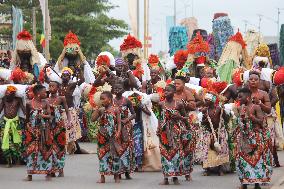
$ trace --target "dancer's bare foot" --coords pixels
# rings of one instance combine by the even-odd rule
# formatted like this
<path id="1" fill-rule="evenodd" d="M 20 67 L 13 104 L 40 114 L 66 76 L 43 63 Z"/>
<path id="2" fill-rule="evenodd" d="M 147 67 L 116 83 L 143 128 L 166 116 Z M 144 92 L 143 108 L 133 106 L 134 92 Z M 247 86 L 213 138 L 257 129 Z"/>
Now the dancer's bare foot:
<path id="1" fill-rule="evenodd" d="M 51 174 L 47 174 L 46 177 L 46 181 L 51 181 L 52 179 L 52 178 Z"/>
<path id="2" fill-rule="evenodd" d="M 25 181 L 32 181 L 32 175 L 28 175 L 24 180 Z"/>
<path id="3" fill-rule="evenodd" d="M 105 183 L 105 176 L 103 175 L 101 175 L 101 179 L 96 182 L 99 183 L 101 183 L 99 184 Z"/>
<path id="4" fill-rule="evenodd" d="M 257 183 L 257 185 L 256 183 L 254 188 L 257 189 L 261 189 L 260 184 Z"/>
<path id="5" fill-rule="evenodd" d="M 191 175 L 186 175 L 185 177 L 186 181 L 190 182 L 191 180 L 192 182 L 192 178 Z"/>
<path id="6" fill-rule="evenodd" d="M 129 172 L 126 172 L 125 174 L 126 180 L 131 180 L 132 179 Z"/>
<path id="7" fill-rule="evenodd" d="M 140 165 L 137 169 L 137 172 L 143 172 L 143 170 L 141 166 Z"/>
<path id="8" fill-rule="evenodd" d="M 224 172 L 223 171 L 219 171 L 218 175 L 220 176 L 224 176 Z"/>
<path id="9" fill-rule="evenodd" d="M 114 177 L 115 183 L 120 183 L 119 175 L 117 174 L 115 174 Z"/>
<path id="10" fill-rule="evenodd" d="M 163 182 L 159 183 L 159 185 L 169 185 L 169 183 L 168 178 L 164 178 Z"/>
<path id="11" fill-rule="evenodd" d="M 8 163 L 10 164 L 6 164 L 6 168 L 11 168 L 12 166 L 12 164 Z"/>
<path id="12" fill-rule="evenodd" d="M 180 185 L 179 181 L 177 177 L 173 177 L 173 181 L 174 185 Z"/>
<path id="13" fill-rule="evenodd" d="M 205 172 L 201 175 L 206 176 L 210 176 L 210 175 L 209 171 L 203 171 Z"/>
<path id="14" fill-rule="evenodd" d="M 63 169 L 59 171 L 59 173 L 58 177 L 64 177 L 64 173 Z"/>

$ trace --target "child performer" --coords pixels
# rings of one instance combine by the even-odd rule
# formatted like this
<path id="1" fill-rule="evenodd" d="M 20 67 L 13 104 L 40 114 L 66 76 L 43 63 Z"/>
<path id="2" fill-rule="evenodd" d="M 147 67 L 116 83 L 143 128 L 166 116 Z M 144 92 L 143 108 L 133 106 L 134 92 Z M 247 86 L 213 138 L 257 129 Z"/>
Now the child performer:
<path id="1" fill-rule="evenodd" d="M 52 160 L 52 136 L 51 129 L 49 123 L 51 115 L 50 114 L 50 107 L 48 101 L 44 99 L 46 99 L 46 90 L 44 86 L 40 85 L 37 85 L 33 87 L 34 98 L 26 104 L 26 122 L 27 122 L 25 130 L 25 134 L 26 138 L 24 143 L 26 150 L 27 171 L 28 177 L 24 180 L 28 181 L 32 181 L 32 174 L 46 174 L 46 180 L 51 180 Z"/>
<path id="2" fill-rule="evenodd" d="M 22 144 L 21 131 L 20 125 L 19 123 L 18 110 L 21 109 L 25 112 L 25 109 L 23 104 L 22 99 L 15 96 L 17 89 L 16 87 L 12 86 L 7 86 L 7 89 L 5 95 L 0 104 L 0 113 L 4 110 L 4 115 L 3 122 L 1 121 L 0 120 L 1 136 L 3 154 L 7 162 L 7 167 L 11 167 L 13 162 L 19 162 L 21 158 L 20 148 L 21 142 Z"/>
<path id="3" fill-rule="evenodd" d="M 120 108 L 121 118 L 121 138 L 122 154 L 119 154 L 121 163 L 121 173 L 125 173 L 126 180 L 127 179 L 131 179 L 130 174 L 135 168 L 135 159 L 133 149 L 133 126 L 131 122 L 131 120 L 135 119 L 135 112 L 133 108 L 132 104 L 130 100 L 122 96 L 124 92 L 124 86 L 123 81 L 117 81 L 114 85 L 113 91 L 116 96 L 114 100 L 114 106 L 116 106 L 119 110 Z M 129 117 L 129 113 L 130 111 L 131 115 Z"/>
<path id="4" fill-rule="evenodd" d="M 98 146 L 99 171 L 101 175 L 101 179 L 97 183 L 105 183 L 105 175 L 114 175 L 115 182 L 118 183 L 120 182 L 119 177 L 120 166 L 120 162 L 119 153 L 121 153 L 122 149 L 119 143 L 121 130 L 121 122 L 120 113 L 118 109 L 113 106 L 113 97 L 111 92 L 106 91 L 101 93 L 100 99 L 103 107 L 95 111 L 92 116 L 93 121 L 99 120 L 99 127 L 97 136 Z"/>
<path id="5" fill-rule="evenodd" d="M 164 185 L 169 185 L 169 177 L 173 177 L 173 181 L 175 185 L 180 184 L 177 177 L 182 175 L 182 163 L 183 159 L 182 158 L 182 154 L 183 148 L 181 139 L 182 129 L 185 129 L 185 123 L 188 119 L 185 117 L 185 110 L 183 105 L 181 102 L 174 100 L 174 96 L 176 89 L 174 85 L 168 85 L 165 89 L 165 101 L 158 103 L 162 110 L 161 115 L 161 119 L 159 120 L 159 124 L 157 134 L 159 136 L 160 142 L 161 160 L 164 177 L 164 181 L 159 184 Z"/>
<path id="6" fill-rule="evenodd" d="M 237 135 L 237 150 L 236 165 L 237 171 L 241 184 L 242 184 L 241 189 L 247 189 L 249 184 L 255 184 L 255 189 L 261 189 L 260 184 L 266 183 L 266 184 L 270 182 L 270 178 L 272 171 L 272 156 L 271 152 L 267 149 L 267 145 L 264 134 L 263 135 L 265 128 L 264 113 L 260 105 L 253 104 L 251 99 L 252 93 L 249 89 L 245 88 L 241 88 L 238 93 L 238 99 L 241 105 L 238 109 L 238 118 L 239 126 L 236 133 Z"/>
<path id="7" fill-rule="evenodd" d="M 229 163 L 229 154 L 228 139 L 228 135 L 226 130 L 224 121 L 225 115 L 223 112 L 223 108 L 216 104 L 217 100 L 217 95 L 210 93 L 206 93 L 204 98 L 205 100 L 204 108 L 202 110 L 203 116 L 202 125 L 204 126 L 203 143 L 204 158 L 203 159 L 203 167 L 205 170 L 204 176 L 209 176 L 212 169 L 216 168 L 220 177 L 224 175 L 223 171 L 225 163 Z"/>
<path id="8" fill-rule="evenodd" d="M 53 152 L 54 150 L 53 159 L 52 176 L 56 177 L 55 176 L 55 172 L 59 172 L 58 178 L 59 177 L 64 177 L 64 173 L 63 170 L 65 163 L 65 159 L 66 151 L 65 147 L 66 143 L 66 129 L 64 121 L 62 115 L 63 111 L 63 107 L 65 109 L 67 116 L 68 120 L 71 120 L 70 116 L 67 103 L 65 97 L 63 96 L 58 96 L 59 85 L 60 85 L 58 82 L 52 81 L 49 83 L 49 87 L 50 97 L 48 98 L 48 102 L 50 106 L 51 114 L 52 118 L 51 123 L 51 127 L 53 131 Z"/>

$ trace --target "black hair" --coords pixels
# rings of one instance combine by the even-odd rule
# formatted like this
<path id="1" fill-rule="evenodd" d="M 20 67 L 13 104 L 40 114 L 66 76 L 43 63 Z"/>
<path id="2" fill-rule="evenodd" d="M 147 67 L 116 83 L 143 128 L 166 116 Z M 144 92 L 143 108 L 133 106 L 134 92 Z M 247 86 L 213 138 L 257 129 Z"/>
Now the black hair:
<path id="1" fill-rule="evenodd" d="M 252 93 L 250 89 L 245 87 L 243 88 L 242 88 L 238 90 L 238 94 L 241 93 L 243 93 L 249 96 L 251 96 Z"/>
<path id="2" fill-rule="evenodd" d="M 172 90 L 176 91 L 176 89 L 175 85 L 171 84 L 170 84 L 166 86 L 172 89 Z"/>
<path id="3" fill-rule="evenodd" d="M 46 88 L 42 85 L 38 84 L 33 87 L 33 93 L 36 94 L 37 94 L 42 90 Z"/>
<path id="4" fill-rule="evenodd" d="M 186 77 L 182 76 L 175 76 L 175 80 L 176 79 L 182 80 L 185 84 L 186 82 Z"/>
<path id="5" fill-rule="evenodd" d="M 109 91 L 104 91 L 100 94 L 103 95 L 105 95 L 110 99 L 112 100 L 113 98 L 113 96 L 111 92 Z"/>
<path id="6" fill-rule="evenodd" d="M 59 88 L 60 84 L 60 83 L 56 81 L 50 81 L 50 83 L 56 83 Z"/>
<path id="7" fill-rule="evenodd" d="M 126 61 L 131 64 L 132 64 L 136 57 L 137 59 L 138 57 L 136 54 L 130 53 L 126 56 Z"/>
<path id="8" fill-rule="evenodd" d="M 260 73 L 254 70 L 253 70 L 249 72 L 249 76 L 253 75 L 257 75 L 260 79 Z"/>

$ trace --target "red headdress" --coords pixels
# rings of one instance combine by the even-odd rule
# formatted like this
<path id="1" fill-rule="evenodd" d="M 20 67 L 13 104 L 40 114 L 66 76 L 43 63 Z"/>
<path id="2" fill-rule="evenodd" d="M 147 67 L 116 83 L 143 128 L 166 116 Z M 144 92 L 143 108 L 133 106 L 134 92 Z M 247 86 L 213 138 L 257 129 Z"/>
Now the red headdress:
<path id="1" fill-rule="evenodd" d="M 23 32 L 18 33 L 17 38 L 19 40 L 32 40 L 32 35 L 26 30 L 21 31 Z"/>
<path id="2" fill-rule="evenodd" d="M 273 79 L 273 83 L 276 85 L 280 85 L 284 84 L 284 67 L 281 67 L 279 70 L 274 72 L 272 79 Z"/>
<path id="3" fill-rule="evenodd" d="M 224 17 L 229 15 L 226 13 L 215 13 L 214 16 L 214 20 L 220 17 Z"/>
<path id="4" fill-rule="evenodd" d="M 129 34 L 124 40 L 123 44 L 120 47 L 120 51 L 125 51 L 129 49 L 140 48 L 142 48 L 142 43 L 133 36 L 132 36 Z"/>
<path id="5" fill-rule="evenodd" d="M 159 64 L 160 60 L 159 62 L 159 57 L 157 55 L 151 54 L 148 59 L 148 63 L 151 68 L 156 68 L 161 66 Z"/>
<path id="6" fill-rule="evenodd" d="M 176 65 L 177 69 L 182 69 L 184 65 L 187 60 L 188 56 L 188 51 L 186 50 L 178 50 L 174 55 L 174 62 Z"/>
<path id="7" fill-rule="evenodd" d="M 96 62 L 96 66 L 99 66 L 97 67 L 104 65 L 108 67 L 110 66 L 110 58 L 106 55 L 99 55 L 97 58 Z"/>
<path id="8" fill-rule="evenodd" d="M 238 43 L 242 46 L 243 50 L 246 46 L 246 44 L 243 38 L 241 33 L 238 31 L 237 33 L 229 38 L 229 41 L 234 41 Z"/>
<path id="9" fill-rule="evenodd" d="M 78 44 L 80 47 L 80 42 L 76 34 L 75 34 L 70 31 L 69 32 L 65 37 L 64 40 L 64 47 L 68 45 L 69 44 Z"/>
<path id="10" fill-rule="evenodd" d="M 21 82 L 25 80 L 27 76 L 25 72 L 23 71 L 18 67 L 16 67 L 12 72 L 10 78 L 12 80 L 15 82 Z"/>
<path id="11" fill-rule="evenodd" d="M 201 87 L 205 88 L 208 91 L 216 94 L 220 94 L 228 85 L 226 82 L 220 81 L 214 81 L 213 79 L 209 78 L 202 78 L 201 81 Z"/>
<path id="12" fill-rule="evenodd" d="M 232 75 L 232 82 L 237 86 L 242 86 L 243 82 L 243 76 L 244 70 L 241 68 L 239 68 L 235 70 L 234 71 Z"/>
<path id="13" fill-rule="evenodd" d="M 202 52 L 204 53 L 208 53 L 209 51 L 209 46 L 208 42 L 204 41 L 202 35 L 201 37 L 200 31 L 198 31 L 194 39 L 188 43 L 187 48 L 189 53 L 191 54 L 202 53 Z"/>

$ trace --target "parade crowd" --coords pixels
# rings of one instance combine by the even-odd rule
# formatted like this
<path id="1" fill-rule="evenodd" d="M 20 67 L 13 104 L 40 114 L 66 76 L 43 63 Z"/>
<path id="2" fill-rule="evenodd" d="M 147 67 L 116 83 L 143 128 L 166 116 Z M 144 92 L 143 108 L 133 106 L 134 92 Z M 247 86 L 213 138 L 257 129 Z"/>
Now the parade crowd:
<path id="1" fill-rule="evenodd" d="M 203 176 L 220 175 L 236 172 L 243 189 L 253 184 L 256 189 L 270 183 L 273 169 L 280 166 L 276 150 L 283 150 L 284 145 L 283 130 L 283 119 L 280 115 L 283 110 L 284 82 L 284 68 L 272 64 L 268 45 L 261 43 L 256 46 L 252 58 L 248 55 L 245 42 L 240 31 L 229 37 L 218 60 L 209 59 L 210 46 L 200 31 L 196 31 L 195 36 L 189 41 L 186 49 L 177 50 L 173 56 L 163 60 L 155 54 L 142 58 L 142 43 L 130 34 L 126 36 L 120 47 L 120 57 L 116 58 L 109 52 L 102 52 L 97 56 L 94 67 L 90 66 L 80 47 L 80 42 L 76 34 L 69 32 L 64 39 L 64 48 L 55 65 L 49 64 L 36 49 L 27 30 L 18 33 L 16 47 L 9 60 L 1 57 L 0 78 L 0 127 L 1 149 L 0 158 L 8 167 L 23 163 L 27 166 L 27 181 L 32 181 L 34 174 L 44 174 L 49 181 L 53 177 L 64 177 L 64 167 L 67 154 L 75 154 L 86 153 L 80 146 L 79 142 L 88 130 L 85 113 L 91 112 L 90 122 L 96 125 L 96 140 L 100 179 L 97 183 L 106 183 L 105 176 L 113 176 L 116 183 L 120 182 L 122 177 L 132 179 L 133 172 L 162 171 L 163 177 L 160 185 L 179 184 L 179 179 L 192 180 L 191 174 L 196 164 L 200 164 L 204 170 Z"/>

